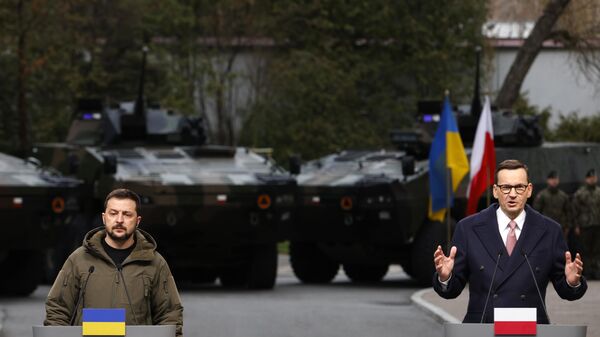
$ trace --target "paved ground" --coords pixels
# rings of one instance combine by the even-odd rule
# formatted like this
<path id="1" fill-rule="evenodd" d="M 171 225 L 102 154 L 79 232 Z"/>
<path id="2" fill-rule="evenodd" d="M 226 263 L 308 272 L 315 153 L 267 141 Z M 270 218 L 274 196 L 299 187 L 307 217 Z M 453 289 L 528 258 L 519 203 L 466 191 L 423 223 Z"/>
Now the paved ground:
<path id="1" fill-rule="evenodd" d="M 587 337 L 600 337 L 600 316 L 598 313 L 598 303 L 600 303 L 600 281 L 588 281 L 588 289 L 584 297 L 580 300 L 571 302 L 560 299 L 551 285 L 547 291 L 547 308 L 549 313 L 550 319 L 553 324 L 561 324 L 584 325 L 588 327 Z M 439 322 L 452 322 L 457 323 L 461 321 L 466 311 L 468 296 L 468 288 L 456 299 L 447 300 L 440 297 L 434 292 L 432 288 L 426 288 L 414 293 L 411 298 L 414 303 L 429 313 Z M 291 277 L 291 269 L 286 258 L 280 258 L 279 274 Z M 0 309 L 0 337 L 3 336 L 2 329 L 5 313 Z M 392 269 L 391 272 L 398 272 Z"/>
<path id="2" fill-rule="evenodd" d="M 600 281 L 588 281 L 588 290 L 582 299 L 571 302 L 560 299 L 552 286 L 548 286 L 546 300 L 548 313 L 552 324 L 583 325 L 588 325 L 587 337 L 600 337 L 600 316 L 598 311 L 600 300 Z M 411 299 L 422 308 L 435 316 L 438 321 L 445 322 L 461 322 L 466 312 L 468 297 L 468 289 L 465 289 L 461 295 L 457 298 L 452 300 L 447 300 L 440 297 L 436 294 L 432 288 L 428 288 L 415 293 Z"/>

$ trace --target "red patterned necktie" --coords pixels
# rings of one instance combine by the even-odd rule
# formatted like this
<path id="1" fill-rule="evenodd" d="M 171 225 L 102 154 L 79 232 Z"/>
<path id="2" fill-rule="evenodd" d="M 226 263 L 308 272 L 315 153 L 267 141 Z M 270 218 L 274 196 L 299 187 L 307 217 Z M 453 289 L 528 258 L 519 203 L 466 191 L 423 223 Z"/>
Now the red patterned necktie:
<path id="1" fill-rule="evenodd" d="M 509 256 L 511 255 L 517 241 L 515 229 L 516 227 L 516 222 L 511 220 L 509 224 L 510 228 L 506 243 L 507 253 L 508 251 Z"/>

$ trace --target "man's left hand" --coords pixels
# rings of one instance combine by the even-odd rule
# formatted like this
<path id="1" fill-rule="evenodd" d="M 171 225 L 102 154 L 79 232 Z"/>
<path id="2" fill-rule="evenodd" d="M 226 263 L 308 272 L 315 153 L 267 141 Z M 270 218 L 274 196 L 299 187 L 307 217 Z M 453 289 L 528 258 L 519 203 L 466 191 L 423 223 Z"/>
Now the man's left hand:
<path id="1" fill-rule="evenodd" d="M 574 286 L 579 286 L 583 268 L 583 263 L 579 253 L 576 254 L 575 260 L 572 261 L 571 254 L 568 250 L 565 254 L 566 263 L 565 264 L 565 273 L 566 279 L 569 285 Z"/>

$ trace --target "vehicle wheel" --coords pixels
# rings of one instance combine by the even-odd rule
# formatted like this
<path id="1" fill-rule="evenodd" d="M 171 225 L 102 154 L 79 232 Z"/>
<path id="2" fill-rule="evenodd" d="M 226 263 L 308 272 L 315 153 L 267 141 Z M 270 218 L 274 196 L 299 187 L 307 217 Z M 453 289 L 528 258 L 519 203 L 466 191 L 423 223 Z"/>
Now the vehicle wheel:
<path id="1" fill-rule="evenodd" d="M 222 269 L 219 276 L 220 282 L 223 287 L 230 288 L 239 288 L 247 285 L 248 265 L 240 265 L 242 266 L 228 267 Z"/>
<path id="2" fill-rule="evenodd" d="M 433 254 L 438 245 L 440 245 L 445 248 L 447 240 L 446 237 L 446 224 L 438 221 L 426 221 L 418 233 L 411 250 L 411 276 L 422 286 L 431 286 L 432 284 L 433 274 L 435 270 L 433 262 Z"/>
<path id="3" fill-rule="evenodd" d="M 28 251 L 14 251 L 9 254 L 6 260 L 0 264 L 0 270 L 4 271 L 2 278 L 0 278 L 0 288 L 3 294 L 22 296 L 27 296 L 33 292 L 41 281 L 43 273 L 44 258 L 40 252 Z"/>
<path id="4" fill-rule="evenodd" d="M 337 274 L 340 264 L 332 260 L 325 254 L 322 252 L 316 244 L 291 241 L 290 245 L 290 258 L 291 266 L 296 277 L 301 281 L 305 283 L 329 283 Z"/>
<path id="5" fill-rule="evenodd" d="M 214 284 L 217 278 L 217 274 L 215 271 L 198 268 L 194 268 L 173 267 L 171 270 L 174 277 L 178 282 L 190 282 L 196 284 Z"/>
<path id="6" fill-rule="evenodd" d="M 403 261 L 400 263 L 403 270 L 408 276 L 413 277 L 412 267 L 411 262 L 409 257 L 407 260 Z"/>
<path id="7" fill-rule="evenodd" d="M 354 282 L 366 283 L 380 282 L 387 273 L 389 265 L 385 264 L 343 264 L 343 268 L 346 275 Z"/>
<path id="8" fill-rule="evenodd" d="M 46 255 L 44 279 L 44 283 L 52 284 L 66 260 L 74 250 L 81 246 L 84 237 L 88 230 L 87 226 L 91 221 L 91 217 L 83 214 L 79 214 L 74 216 L 72 220 L 64 225 L 63 233 L 59 239 L 57 239 L 55 245 L 47 250 Z"/>
<path id="9" fill-rule="evenodd" d="M 276 243 L 254 246 L 252 259 L 250 263 L 248 277 L 248 288 L 253 289 L 272 289 L 276 282 L 278 261 L 277 260 L 278 256 Z"/>

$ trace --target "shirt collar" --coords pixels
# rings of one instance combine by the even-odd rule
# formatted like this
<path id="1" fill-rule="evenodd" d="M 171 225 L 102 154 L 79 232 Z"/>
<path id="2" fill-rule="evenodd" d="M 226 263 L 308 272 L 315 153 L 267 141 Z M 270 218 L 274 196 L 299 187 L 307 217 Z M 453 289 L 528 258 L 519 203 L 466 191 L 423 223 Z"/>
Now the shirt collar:
<path id="1" fill-rule="evenodd" d="M 502 210 L 499 206 L 496 212 L 499 230 L 502 231 L 507 228 L 508 225 L 511 220 Z M 523 226 L 525 221 L 526 215 L 525 209 L 521 210 L 523 211 L 513 220 L 517 223 L 517 227 L 519 230 L 523 230 Z"/>

